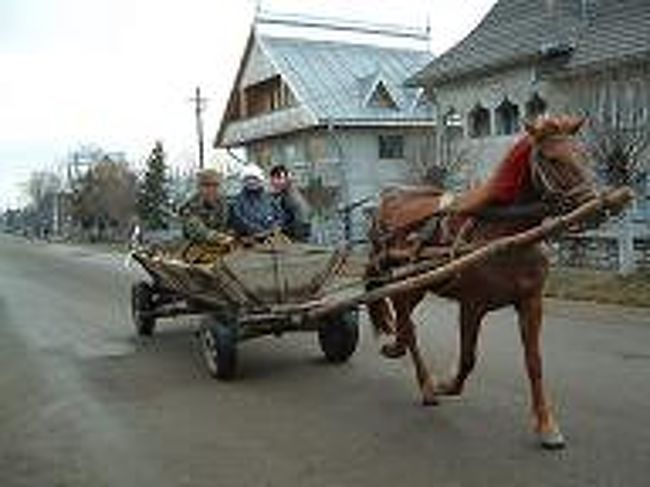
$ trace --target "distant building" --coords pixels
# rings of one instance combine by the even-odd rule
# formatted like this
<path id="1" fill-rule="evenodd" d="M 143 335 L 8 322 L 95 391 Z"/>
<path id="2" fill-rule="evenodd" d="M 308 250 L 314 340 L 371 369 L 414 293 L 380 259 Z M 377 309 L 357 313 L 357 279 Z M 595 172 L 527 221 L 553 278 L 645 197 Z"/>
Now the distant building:
<path id="1" fill-rule="evenodd" d="M 412 167 L 408 163 L 409 159 L 427 157 L 434 124 L 432 105 L 419 87 L 405 87 L 404 81 L 428 64 L 433 59 L 429 52 L 411 49 L 402 49 L 338 42 L 275 37 L 261 34 L 253 29 L 244 52 L 227 107 L 215 140 L 215 147 L 244 147 L 249 160 L 267 168 L 280 162 L 290 168 L 315 210 L 321 240 L 333 240 L 337 230 L 328 226 L 338 226 L 336 209 L 367 199 L 366 206 L 376 199 L 381 189 L 393 184 L 405 183 L 413 179 Z M 356 211 L 353 225 L 348 220 L 347 229 L 354 228 L 355 237 L 360 237 L 365 230 L 361 213 Z"/>

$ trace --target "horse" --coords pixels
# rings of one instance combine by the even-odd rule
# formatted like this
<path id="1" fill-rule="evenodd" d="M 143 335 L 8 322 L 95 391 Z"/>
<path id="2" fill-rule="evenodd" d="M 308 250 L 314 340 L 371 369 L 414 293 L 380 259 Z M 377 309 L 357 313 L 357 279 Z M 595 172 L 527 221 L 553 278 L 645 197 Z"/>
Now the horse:
<path id="1" fill-rule="evenodd" d="M 533 422 L 537 440 L 542 447 L 549 449 L 564 448 L 565 442 L 543 384 L 540 339 L 543 314 L 542 293 L 549 266 L 546 244 L 540 243 L 496 256 L 468 269 L 445 282 L 423 289 L 410 290 L 370 303 L 368 307 L 370 320 L 376 332 L 395 335 L 394 341 L 383 346 L 382 353 L 389 358 L 399 357 L 409 352 L 424 405 L 436 405 L 440 396 L 460 396 L 476 362 L 478 337 L 483 319 L 488 312 L 511 306 L 516 310 L 532 400 Z M 516 233 L 537 225 L 547 216 L 568 211 L 598 195 L 595 180 L 587 165 L 587 152 L 575 137 L 585 119 L 567 116 L 540 118 L 533 122 L 526 122 L 524 135 L 531 148 L 525 161 L 526 173 L 521 181 L 508 218 L 496 218 L 500 214 L 487 208 L 470 215 L 449 213 L 441 221 L 438 243 L 458 248 L 462 245 L 480 245 L 496 238 Z M 394 190 L 382 195 L 369 232 L 370 250 L 366 277 L 369 289 L 391 270 L 413 261 L 413 231 L 423 226 L 444 197 L 440 189 L 424 188 Z M 412 312 L 428 292 L 457 301 L 460 307 L 459 341 L 460 350 L 456 374 L 447 380 L 435 381 L 420 352 Z M 544 208 L 544 211 L 515 211 L 523 208 Z"/>

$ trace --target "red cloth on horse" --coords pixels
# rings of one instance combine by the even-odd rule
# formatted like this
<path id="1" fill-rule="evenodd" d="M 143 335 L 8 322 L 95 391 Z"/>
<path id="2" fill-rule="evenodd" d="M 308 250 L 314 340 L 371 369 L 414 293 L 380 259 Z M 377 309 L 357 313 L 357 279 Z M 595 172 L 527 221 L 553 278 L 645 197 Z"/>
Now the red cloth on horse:
<path id="1" fill-rule="evenodd" d="M 493 191 L 491 199 L 494 203 L 501 205 L 508 205 L 512 204 L 516 201 L 522 190 L 530 180 L 529 162 L 532 152 L 532 142 L 527 135 L 519 139 L 506 155 L 502 162 L 498 166 L 492 178 L 491 184 Z"/>

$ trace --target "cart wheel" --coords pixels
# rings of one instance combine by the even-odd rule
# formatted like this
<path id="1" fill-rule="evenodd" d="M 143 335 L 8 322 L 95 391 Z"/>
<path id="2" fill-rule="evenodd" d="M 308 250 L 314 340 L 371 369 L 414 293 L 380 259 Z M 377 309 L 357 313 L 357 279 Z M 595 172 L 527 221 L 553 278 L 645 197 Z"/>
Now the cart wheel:
<path id="1" fill-rule="evenodd" d="M 233 378 L 235 374 L 237 365 L 237 338 L 235 329 L 221 323 L 215 323 L 202 325 L 199 332 L 199 337 L 205 361 L 211 375 L 215 378 L 223 380 L 228 380 Z"/>
<path id="2" fill-rule="evenodd" d="M 152 336 L 155 326 L 155 317 L 149 315 L 150 312 L 153 311 L 154 305 L 153 297 L 154 293 L 152 286 L 148 283 L 144 281 L 136 282 L 132 287 L 131 294 L 132 316 L 138 335 L 143 336 Z"/>
<path id="3" fill-rule="evenodd" d="M 346 362 L 356 349 L 359 337 L 358 314 L 358 310 L 351 310 L 331 318 L 318 329 L 318 338 L 321 349 L 329 362 L 336 363 Z"/>

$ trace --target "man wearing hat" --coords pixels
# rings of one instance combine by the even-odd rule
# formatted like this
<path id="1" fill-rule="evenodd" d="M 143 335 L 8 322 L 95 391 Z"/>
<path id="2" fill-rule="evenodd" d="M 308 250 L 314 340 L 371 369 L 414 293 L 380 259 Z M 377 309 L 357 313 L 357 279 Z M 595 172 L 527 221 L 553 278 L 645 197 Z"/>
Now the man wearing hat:
<path id="1" fill-rule="evenodd" d="M 243 186 L 233 203 L 232 210 L 232 226 L 238 236 L 248 237 L 261 236 L 281 226 L 281 214 L 271 195 L 265 190 L 264 173 L 257 165 L 249 164 L 242 169 L 241 175 Z"/>
<path id="2" fill-rule="evenodd" d="M 193 196 L 181 207 L 180 212 L 183 222 L 183 233 L 185 238 L 197 243 L 213 240 L 228 229 L 228 206 L 226 201 L 219 191 L 219 173 L 213 169 L 204 169 L 197 174 L 198 192 Z"/>

